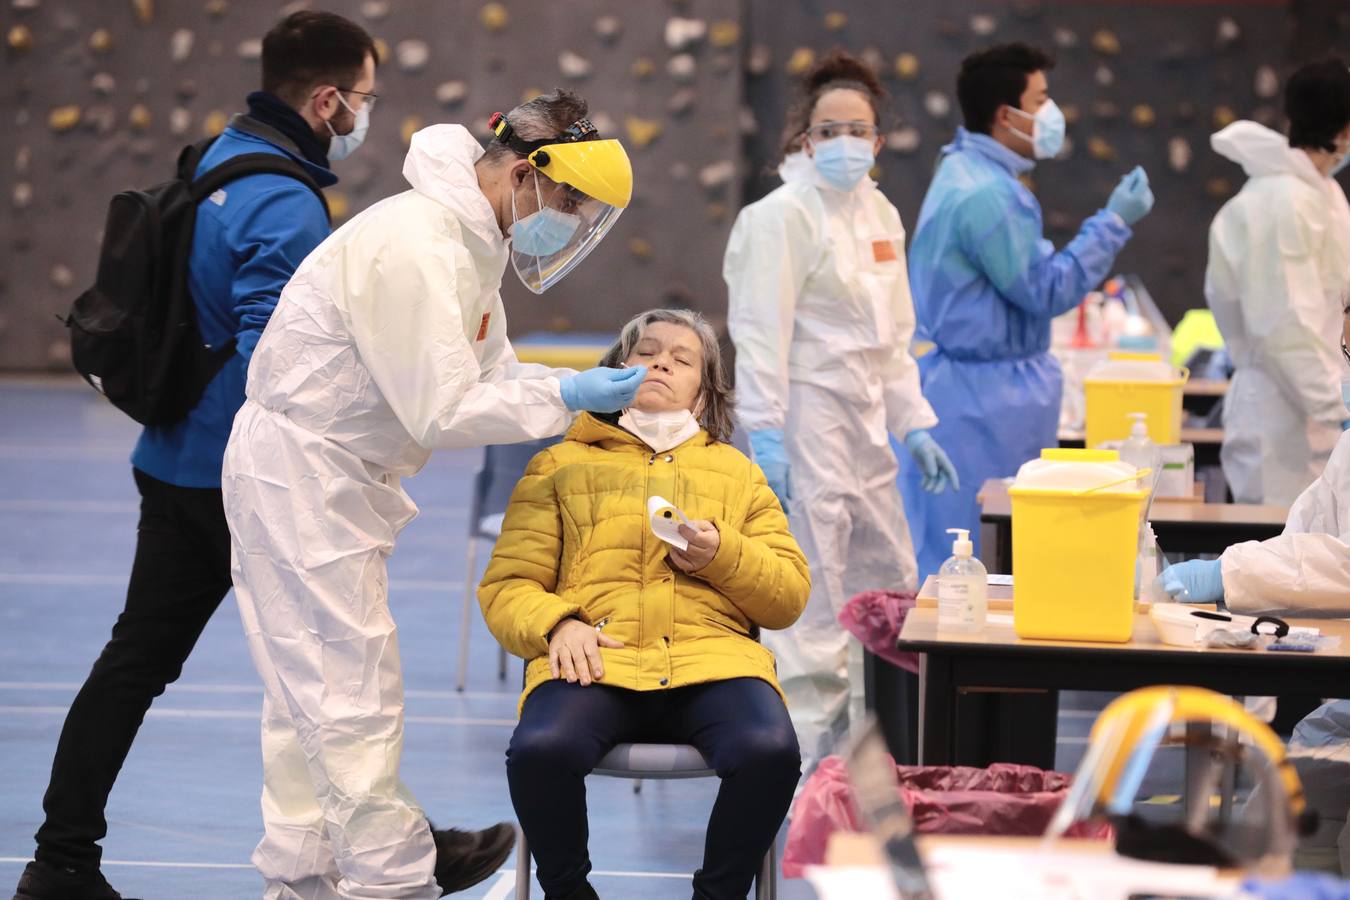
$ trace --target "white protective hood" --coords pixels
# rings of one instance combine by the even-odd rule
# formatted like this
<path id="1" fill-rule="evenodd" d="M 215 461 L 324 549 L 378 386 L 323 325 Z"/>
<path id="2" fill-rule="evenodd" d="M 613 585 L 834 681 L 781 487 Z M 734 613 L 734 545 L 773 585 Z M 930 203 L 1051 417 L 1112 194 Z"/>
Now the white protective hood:
<path id="1" fill-rule="evenodd" d="M 1248 177 L 1292 174 L 1314 186 L 1322 188 L 1323 178 L 1305 153 L 1289 146 L 1288 139 L 1282 134 L 1256 122 L 1243 120 L 1231 124 L 1211 136 L 1211 145 L 1216 153 L 1242 166 Z"/>
<path id="2" fill-rule="evenodd" d="M 403 167 L 403 175 L 414 190 L 434 200 L 451 210 L 462 224 L 496 251 L 505 244 L 492 207 L 480 189 L 474 164 L 485 152 L 469 131 L 462 125 L 440 124 L 427 127 L 414 134 Z"/>

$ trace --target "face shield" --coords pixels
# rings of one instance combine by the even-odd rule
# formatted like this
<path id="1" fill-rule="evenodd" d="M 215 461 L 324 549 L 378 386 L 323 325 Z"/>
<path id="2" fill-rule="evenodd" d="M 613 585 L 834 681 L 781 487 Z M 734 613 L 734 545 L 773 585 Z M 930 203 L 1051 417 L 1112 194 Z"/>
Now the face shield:
<path id="1" fill-rule="evenodd" d="M 573 125 L 562 137 L 547 141 L 526 142 L 514 135 L 504 116 L 496 115 L 491 122 L 499 140 L 524 155 L 533 168 L 529 178 L 512 194 L 511 263 L 522 283 L 536 295 L 560 281 L 598 245 L 630 202 L 632 189 L 632 169 L 626 153 L 618 140 L 600 140 L 591 123 L 583 120 Z"/>
<path id="2" fill-rule="evenodd" d="M 1288 870 L 1299 833 L 1309 824 L 1301 784 L 1276 735 L 1228 697 L 1195 687 L 1153 687 L 1123 695 L 1105 709 L 1094 726 L 1088 747 L 1070 790 L 1051 823 L 1047 837 L 1059 837 L 1077 822 L 1106 819 L 1117 830 L 1116 849 L 1121 855 L 1161 862 L 1240 867 L 1274 875 Z"/>

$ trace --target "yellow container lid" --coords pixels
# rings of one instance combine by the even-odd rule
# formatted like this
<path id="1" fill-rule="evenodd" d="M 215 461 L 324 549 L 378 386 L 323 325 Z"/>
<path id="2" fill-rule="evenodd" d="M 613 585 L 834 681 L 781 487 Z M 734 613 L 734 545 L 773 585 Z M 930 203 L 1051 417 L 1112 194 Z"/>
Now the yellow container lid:
<path id="1" fill-rule="evenodd" d="M 1044 448 L 1041 453 L 1041 459 L 1060 462 L 1115 462 L 1120 461 L 1119 451 L 1115 450 L 1075 448 Z"/>

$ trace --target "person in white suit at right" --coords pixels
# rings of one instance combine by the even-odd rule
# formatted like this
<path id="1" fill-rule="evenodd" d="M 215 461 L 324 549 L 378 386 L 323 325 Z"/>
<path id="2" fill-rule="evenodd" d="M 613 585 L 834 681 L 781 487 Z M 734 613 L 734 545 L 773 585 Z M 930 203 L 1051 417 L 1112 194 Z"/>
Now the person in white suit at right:
<path id="1" fill-rule="evenodd" d="M 1191 560 L 1166 568 L 1160 576 L 1164 589 L 1177 599 L 1190 602 L 1224 602 L 1230 611 L 1248 615 L 1350 616 L 1350 432 L 1343 433 L 1322 474 L 1295 500 L 1283 534 L 1265 541 L 1251 541 L 1229 547 L 1218 560 Z M 1305 788 L 1306 795 L 1319 816 L 1318 832 L 1301 840 L 1295 859 L 1296 867 L 1321 869 L 1350 875 L 1350 700 L 1338 699 L 1324 704 L 1296 725 L 1288 750 Z M 1341 354 L 1350 362 L 1350 298 L 1342 302 Z"/>
<path id="2" fill-rule="evenodd" d="M 1340 303 L 1350 275 L 1350 205 L 1333 175 L 1350 160 L 1350 72 L 1343 61 L 1331 60 L 1303 66 L 1288 80 L 1284 108 L 1290 122 L 1288 137 L 1252 121 L 1234 122 L 1210 138 L 1215 152 L 1242 165 L 1249 178 L 1240 192 L 1223 206 L 1211 226 L 1204 292 L 1236 367 L 1232 388 L 1225 399 L 1222 467 L 1236 501 L 1287 506 L 1319 475 L 1348 418 L 1340 390 L 1344 368 L 1333 337 Z"/>

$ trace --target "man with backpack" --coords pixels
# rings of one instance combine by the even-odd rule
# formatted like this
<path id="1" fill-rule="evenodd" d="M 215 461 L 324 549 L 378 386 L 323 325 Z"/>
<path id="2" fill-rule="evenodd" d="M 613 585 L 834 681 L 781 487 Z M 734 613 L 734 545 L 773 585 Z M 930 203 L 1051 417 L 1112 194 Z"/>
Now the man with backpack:
<path id="1" fill-rule="evenodd" d="M 214 143 L 185 150 L 183 180 L 197 183 L 235 160 L 228 181 L 210 189 L 185 216 L 194 225 L 182 260 L 162 244 L 163 259 L 146 260 L 127 249 L 125 231 L 104 247 L 97 286 L 78 302 L 71 320 L 76 366 L 113 401 L 147 425 L 131 457 L 141 502 L 137 547 L 125 604 L 108 642 L 68 712 L 56 752 L 35 854 L 19 881 L 14 900 L 109 900 L 120 896 L 101 875 L 101 840 L 107 831 L 103 808 L 151 701 L 176 680 L 199 635 L 231 586 L 229 533 L 222 507 L 221 466 L 233 419 L 243 402 L 247 364 L 282 290 L 298 266 L 331 232 L 321 188 L 338 182 L 328 167 L 360 146 L 375 99 L 376 45 L 359 25 L 331 13 L 304 11 L 288 16 L 268 33 L 262 47 L 262 90 L 248 96 L 248 114 L 237 115 Z M 155 359 L 121 359 L 122 370 L 139 373 L 136 390 L 176 393 L 200 375 L 193 394 L 166 413 L 164 403 L 149 411 L 125 404 L 113 379 L 82 363 L 82 351 L 92 339 L 95 353 L 108 350 L 79 325 L 97 329 L 98 315 L 79 316 L 82 302 L 133 308 L 141 301 L 123 298 L 131 269 L 144 273 L 151 293 L 176 277 L 193 340 L 168 366 Z M 448 861 L 447 870 L 492 871 L 510 849 L 501 849 L 503 825 L 463 842 L 463 860 Z M 149 356 L 161 355 L 173 322 L 165 322 Z M 138 194 L 143 207 L 167 196 L 163 186 Z M 145 332 L 144 315 L 126 314 L 124 328 Z"/>

